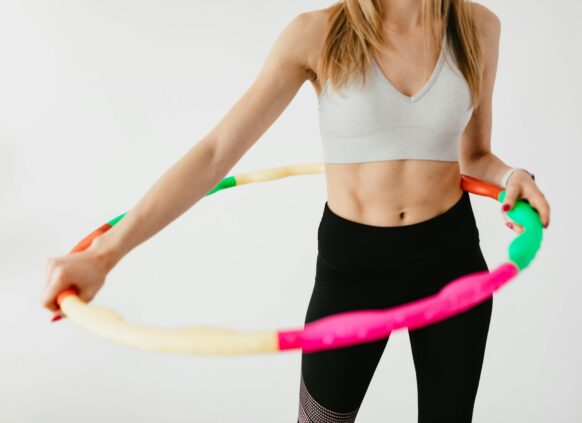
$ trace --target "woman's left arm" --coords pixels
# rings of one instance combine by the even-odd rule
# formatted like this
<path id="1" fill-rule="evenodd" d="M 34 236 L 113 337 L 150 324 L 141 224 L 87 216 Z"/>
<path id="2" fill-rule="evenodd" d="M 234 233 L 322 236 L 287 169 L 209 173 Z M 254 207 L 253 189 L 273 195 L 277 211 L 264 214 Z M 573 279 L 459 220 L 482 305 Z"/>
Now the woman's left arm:
<path id="1" fill-rule="evenodd" d="M 461 173 L 491 182 L 500 185 L 503 177 L 510 167 L 495 155 L 491 151 L 492 105 L 492 97 L 499 54 L 500 20 L 493 12 L 476 2 L 470 2 L 475 22 L 479 33 L 484 65 L 482 87 L 479 106 L 474 110 L 471 118 L 461 137 L 460 156 Z M 502 208 L 502 214 L 509 227 L 519 233 L 524 230 L 521 226 L 511 221 L 506 213 L 513 208 L 517 199 L 526 199 L 539 214 L 543 225 L 546 229 L 549 224 L 550 207 L 544 195 L 528 172 L 520 169 L 513 172 L 506 184 L 506 196 Z"/>

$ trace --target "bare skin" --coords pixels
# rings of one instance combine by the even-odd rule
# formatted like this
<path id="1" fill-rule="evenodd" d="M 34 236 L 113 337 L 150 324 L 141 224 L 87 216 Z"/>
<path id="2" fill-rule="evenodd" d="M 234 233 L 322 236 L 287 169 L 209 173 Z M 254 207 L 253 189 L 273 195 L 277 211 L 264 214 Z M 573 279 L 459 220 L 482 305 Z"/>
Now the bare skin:
<path id="1" fill-rule="evenodd" d="M 256 80 L 212 130 L 166 171 L 117 225 L 99 238 L 85 251 L 48 259 L 45 268 L 45 283 L 41 303 L 48 310 L 61 314 L 55 301 L 59 292 L 72 286 L 77 288 L 81 299 L 90 302 L 102 286 L 109 271 L 131 250 L 155 234 L 191 207 L 219 182 L 283 112 L 306 80 L 311 81 L 318 96 L 321 91 L 317 77 L 318 63 L 326 27 L 326 10 L 317 10 L 295 16 L 277 38 Z M 496 16 L 482 5 L 471 2 L 485 52 L 484 80 L 482 105 L 475 111 L 462 137 L 460 163 L 411 160 L 387 161 L 352 164 L 327 164 L 326 171 L 329 207 L 336 213 L 351 220 L 377 226 L 393 226 L 410 224 L 431 218 L 450 208 L 461 195 L 459 172 L 498 183 L 508 166 L 490 152 L 491 122 L 491 100 L 497 64 L 500 24 Z M 418 23 L 420 0 L 386 0 L 385 35 L 392 43 L 376 56 L 386 74 L 403 95 L 413 95 L 423 86 L 434 67 L 438 54 L 435 48 L 429 59 L 416 55 L 421 42 Z M 527 199 L 540 213 L 544 225 L 549 224 L 549 206 L 536 185 L 525 172 L 519 171 L 513 175 L 508 186 L 506 202 L 511 208 L 518 197 Z"/>
<path id="2" fill-rule="evenodd" d="M 391 160 L 373 162 L 346 164 L 326 164 L 326 176 L 328 192 L 328 205 L 335 213 L 353 221 L 379 226 L 397 226 L 410 224 L 429 219 L 443 212 L 452 206 L 461 196 L 459 163 L 425 160 Z M 375 57 L 385 75 L 403 96 L 411 96 L 417 93 L 426 83 L 436 65 L 439 53 L 436 45 L 431 46 L 428 59 L 423 53 L 423 41 L 425 37 L 420 27 L 413 29 L 401 29 L 402 24 L 392 20 L 397 18 L 384 18 L 384 49 L 380 52 L 373 52 Z M 322 88 L 317 80 L 312 82 L 319 98 Z M 389 16 L 399 14 L 391 11 L 392 3 L 388 2 L 386 11 Z M 413 7 L 405 13 L 417 13 Z M 325 11 L 319 18 L 325 20 Z M 319 59 L 318 51 L 314 58 Z M 323 44 L 323 34 L 320 41 Z"/>
<path id="3" fill-rule="evenodd" d="M 337 214 L 354 221 L 379 226 L 395 226 L 411 224 L 429 219 L 447 210 L 459 199 L 462 193 L 460 186 L 460 172 L 498 183 L 509 167 L 490 152 L 492 101 L 492 96 L 498 58 L 500 23 L 496 16 L 482 5 L 471 2 L 478 27 L 484 52 L 484 77 L 481 104 L 475 111 L 462 136 L 460 163 L 423 160 L 401 160 L 348 164 L 326 164 L 326 176 L 328 191 L 328 206 Z M 419 21 L 420 2 L 403 0 L 399 1 L 385 1 L 385 10 L 383 39 L 387 40 L 382 51 L 374 53 L 384 74 L 403 95 L 411 96 L 419 91 L 425 85 L 437 62 L 439 53 L 436 45 L 432 46 L 428 58 L 424 56 L 423 43 L 424 35 Z M 520 171 L 512 177 L 512 182 L 520 180 L 532 194 L 534 201 L 543 214 L 544 222 L 549 221 L 549 206 L 535 185 L 531 184 L 529 175 Z M 315 13 L 314 19 L 322 21 L 319 25 L 326 25 L 326 10 Z M 315 51 L 310 62 L 313 69 L 318 69 L 319 51 Z M 317 80 L 312 82 L 318 97 L 323 89 Z M 320 31 L 316 45 L 320 48 L 324 40 L 324 31 Z M 522 229 L 516 224 L 513 228 L 519 233 Z M 515 201 L 514 195 L 507 201 Z M 510 219 L 504 214 L 505 221 Z"/>

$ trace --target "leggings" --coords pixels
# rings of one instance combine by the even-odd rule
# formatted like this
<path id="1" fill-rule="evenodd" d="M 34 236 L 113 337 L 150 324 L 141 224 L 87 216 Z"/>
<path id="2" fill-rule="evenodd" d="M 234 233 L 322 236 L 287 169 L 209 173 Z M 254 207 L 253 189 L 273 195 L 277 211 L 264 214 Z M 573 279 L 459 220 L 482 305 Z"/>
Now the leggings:
<path id="1" fill-rule="evenodd" d="M 318 228 L 318 250 L 315 281 L 305 318 L 305 324 L 336 313 L 360 309 L 385 309 L 437 293 L 447 283 L 464 274 L 488 269 L 480 248 L 478 232 L 468 192 L 464 192 L 452 207 L 437 216 L 421 222 L 402 226 L 374 226 L 353 221 L 337 215 L 325 202 L 323 215 Z M 491 297 L 473 308 L 431 325 L 408 331 L 416 374 L 419 423 L 466 423 L 471 422 L 481 372 L 492 309 Z M 334 349 L 302 354 L 299 396 L 298 422 L 353 423 L 389 337 L 375 341 Z"/>

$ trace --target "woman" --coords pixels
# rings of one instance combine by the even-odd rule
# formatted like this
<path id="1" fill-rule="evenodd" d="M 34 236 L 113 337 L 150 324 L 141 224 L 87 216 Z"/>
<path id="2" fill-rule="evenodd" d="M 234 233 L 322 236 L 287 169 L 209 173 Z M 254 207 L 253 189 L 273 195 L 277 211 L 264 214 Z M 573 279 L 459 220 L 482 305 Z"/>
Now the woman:
<path id="1" fill-rule="evenodd" d="M 508 186 L 502 214 L 508 225 L 518 232 L 523 229 L 509 221 L 506 212 L 522 197 L 538 210 L 545 228 L 549 222 L 549 205 L 528 171 L 508 167 L 490 149 L 493 84 L 497 67 L 500 26 L 498 18 L 484 6 L 459 0 L 342 0 L 326 9 L 303 13 L 294 18 L 279 36 L 254 84 L 212 130 L 173 166 L 156 183 L 118 225 L 94 241 L 86 251 L 47 260 L 43 306 L 57 312 L 56 295 L 74 282 L 82 299 L 90 302 L 103 284 L 107 274 L 123 256 L 181 215 L 216 185 L 284 110 L 307 78 L 312 82 L 318 96 L 320 125 L 325 157 L 328 194 L 318 232 L 318 251 L 315 283 L 305 319 L 306 323 L 341 311 L 390 307 L 433 294 L 451 280 L 466 273 L 488 269 L 479 247 L 479 237 L 468 194 L 460 188 L 460 173 Z M 472 309 L 428 327 L 409 332 L 417 378 L 419 422 L 471 422 L 492 309 L 491 298 Z M 302 355 L 298 422 L 353 422 L 389 338 L 374 342 Z"/>

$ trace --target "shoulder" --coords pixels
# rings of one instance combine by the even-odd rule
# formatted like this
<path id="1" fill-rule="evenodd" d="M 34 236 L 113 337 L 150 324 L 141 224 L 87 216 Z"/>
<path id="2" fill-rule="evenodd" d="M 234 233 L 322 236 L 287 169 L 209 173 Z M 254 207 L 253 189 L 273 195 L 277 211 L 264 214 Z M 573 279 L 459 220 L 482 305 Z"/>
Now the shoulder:
<path id="1" fill-rule="evenodd" d="M 478 36 L 480 45 L 482 49 L 484 57 L 482 65 L 483 70 L 496 68 L 499 52 L 500 37 L 501 23 L 499 17 L 492 11 L 479 3 L 471 1 L 467 3 L 471 8 L 471 12 Z"/>
<path id="2" fill-rule="evenodd" d="M 318 57 L 322 47 L 325 36 L 322 32 L 326 31 L 327 9 L 301 12 L 289 18 L 284 24 L 271 48 L 263 68 L 274 69 L 274 72 L 288 72 L 289 78 L 297 77 L 311 80 L 315 80 L 317 76 Z"/>
<path id="3" fill-rule="evenodd" d="M 306 66 L 312 75 L 312 79 L 316 79 L 318 73 L 320 57 L 325 43 L 325 39 L 328 34 L 332 9 L 330 6 L 325 8 L 305 11 L 294 17 L 293 22 L 294 31 L 297 35 L 298 42 L 301 46 L 302 53 L 305 59 Z"/>
<path id="4" fill-rule="evenodd" d="M 268 59 L 269 65 L 273 63 L 280 69 L 295 69 L 302 72 L 308 72 L 308 79 L 313 79 L 312 62 L 312 58 L 316 56 L 318 43 L 321 38 L 321 26 L 326 17 L 325 9 L 321 10 L 306 11 L 292 16 L 285 22 L 271 49 Z"/>
<path id="5" fill-rule="evenodd" d="M 326 8 L 310 10 L 300 13 L 294 18 L 309 34 L 324 33 L 326 28 L 332 11 L 332 7 L 326 7 Z"/>
<path id="6" fill-rule="evenodd" d="M 294 35 L 295 39 L 300 40 L 308 46 L 311 42 L 316 42 L 323 38 L 327 32 L 328 22 L 330 14 L 330 8 L 326 8 L 324 9 L 320 9 L 301 12 L 293 17 L 287 25 L 286 30 Z"/>
<path id="7" fill-rule="evenodd" d="M 481 37 L 485 42 L 494 41 L 499 38 L 501 23 L 499 18 L 493 11 L 481 4 L 473 1 L 466 3 L 471 10 L 472 17 Z"/>

